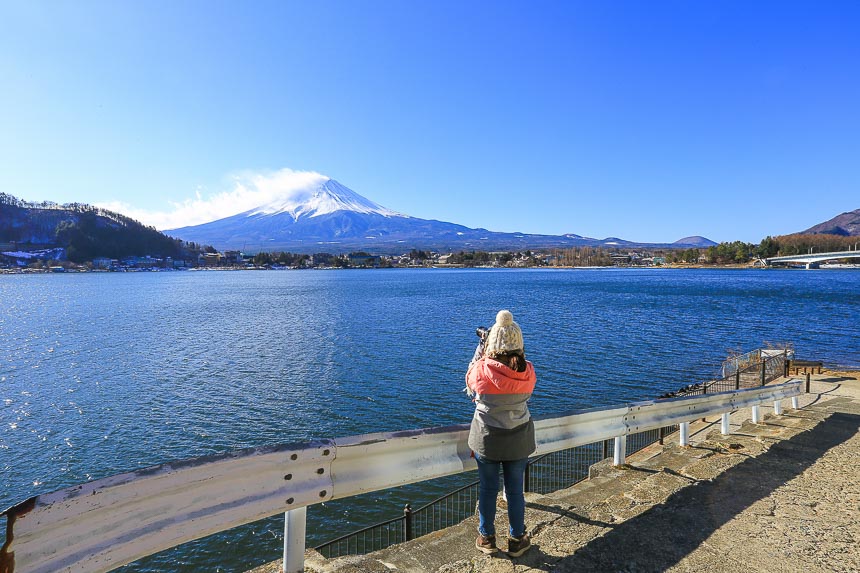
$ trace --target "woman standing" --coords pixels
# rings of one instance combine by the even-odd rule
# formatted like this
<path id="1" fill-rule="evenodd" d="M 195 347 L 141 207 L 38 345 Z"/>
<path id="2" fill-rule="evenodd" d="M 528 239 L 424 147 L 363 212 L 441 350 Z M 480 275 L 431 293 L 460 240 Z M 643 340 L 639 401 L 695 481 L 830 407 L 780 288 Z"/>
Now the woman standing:
<path id="1" fill-rule="evenodd" d="M 476 547 L 481 551 L 489 554 L 497 552 L 494 524 L 499 483 L 499 469 L 503 471 L 510 526 L 507 554 L 513 557 L 521 556 L 531 546 L 524 524 L 525 502 L 523 489 L 524 473 L 529 455 L 535 451 L 534 427 L 527 405 L 536 382 L 533 365 L 525 359 L 522 331 L 509 310 L 502 310 L 497 314 L 495 323 L 480 344 L 466 374 L 467 389 L 476 405 L 468 441 L 478 463 L 479 479 L 479 535 L 476 540 Z"/>

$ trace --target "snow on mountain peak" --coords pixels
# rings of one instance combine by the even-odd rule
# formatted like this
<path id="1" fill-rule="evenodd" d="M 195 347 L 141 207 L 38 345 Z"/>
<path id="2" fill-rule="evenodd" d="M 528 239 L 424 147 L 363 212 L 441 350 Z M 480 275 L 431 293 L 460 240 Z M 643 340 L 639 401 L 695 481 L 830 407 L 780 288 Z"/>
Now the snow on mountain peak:
<path id="1" fill-rule="evenodd" d="M 389 217 L 405 217 L 405 215 L 389 210 L 362 196 L 336 181 L 330 178 L 325 178 L 320 181 L 278 197 L 272 201 L 247 212 L 247 216 L 287 213 L 295 220 L 306 217 L 315 217 L 338 211 L 348 211 L 366 214 L 377 214 Z"/>

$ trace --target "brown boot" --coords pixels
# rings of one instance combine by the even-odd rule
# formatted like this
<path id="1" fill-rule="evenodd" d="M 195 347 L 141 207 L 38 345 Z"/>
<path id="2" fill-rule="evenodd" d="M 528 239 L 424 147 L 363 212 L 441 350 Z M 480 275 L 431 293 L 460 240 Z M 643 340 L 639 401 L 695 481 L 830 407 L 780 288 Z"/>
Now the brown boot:
<path id="1" fill-rule="evenodd" d="M 524 554 L 531 546 L 529 535 L 525 534 L 518 538 L 508 538 L 508 549 L 507 554 L 511 557 L 518 557 Z"/>
<path id="2" fill-rule="evenodd" d="M 475 545 L 477 549 L 487 554 L 492 554 L 498 552 L 495 536 L 484 536 L 479 534 L 479 535 L 476 539 Z"/>

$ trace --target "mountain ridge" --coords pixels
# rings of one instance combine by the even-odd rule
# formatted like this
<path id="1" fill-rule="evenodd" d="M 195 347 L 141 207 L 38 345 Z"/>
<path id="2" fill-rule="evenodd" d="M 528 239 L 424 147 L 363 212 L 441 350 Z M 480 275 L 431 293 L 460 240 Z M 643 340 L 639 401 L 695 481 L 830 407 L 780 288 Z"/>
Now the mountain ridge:
<path id="1" fill-rule="evenodd" d="M 682 238 L 674 242 L 675 245 L 686 247 L 694 247 L 705 248 L 718 245 L 717 243 L 702 236 L 695 235 L 697 236 L 690 236 Z"/>
<path id="2" fill-rule="evenodd" d="M 801 234 L 828 234 L 844 236 L 860 236 L 860 208 L 853 211 L 844 212 L 829 220 L 813 226 L 806 230 L 801 232 Z"/>
<path id="3" fill-rule="evenodd" d="M 717 244 L 702 237 L 695 237 L 697 243 L 639 243 L 613 237 L 595 239 L 571 233 L 562 235 L 496 232 L 481 228 L 470 228 L 455 223 L 419 218 L 395 212 L 376 203 L 331 178 L 325 178 L 308 188 L 297 191 L 241 213 L 206 223 L 167 230 L 172 235 L 192 242 L 215 245 L 220 248 L 254 251 L 282 250 L 303 253 L 366 250 L 394 254 L 413 249 L 445 251 L 472 250 L 528 250 L 587 246 L 672 248 L 709 246 Z"/>

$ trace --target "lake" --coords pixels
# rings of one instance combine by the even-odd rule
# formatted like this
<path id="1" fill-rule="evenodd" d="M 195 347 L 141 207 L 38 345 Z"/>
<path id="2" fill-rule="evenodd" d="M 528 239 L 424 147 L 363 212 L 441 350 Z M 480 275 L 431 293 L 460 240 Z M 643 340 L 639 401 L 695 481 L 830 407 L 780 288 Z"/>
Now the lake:
<path id="1" fill-rule="evenodd" d="M 463 392 L 464 372 L 476 344 L 475 327 L 491 324 L 498 309 L 509 308 L 523 330 L 527 356 L 535 365 L 539 383 L 529 408 L 535 416 L 554 416 L 575 409 L 649 398 L 717 375 L 726 354 L 791 341 L 799 358 L 823 360 L 826 365 L 860 368 L 860 272 L 849 270 L 707 270 L 633 269 L 502 270 L 380 270 L 232 272 L 104 273 L 0 276 L 0 506 L 5 507 L 39 493 L 167 461 L 255 446 L 469 422 L 474 408 Z M 128 565 L 127 571 L 240 571 L 281 556 L 283 518 L 272 518 Z M 405 500 L 427 501 L 449 486 L 445 482 L 313 506 L 308 511 L 309 546 L 398 513 Z"/>

